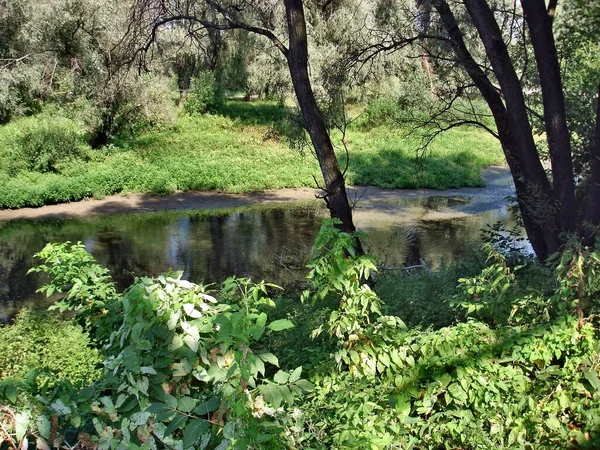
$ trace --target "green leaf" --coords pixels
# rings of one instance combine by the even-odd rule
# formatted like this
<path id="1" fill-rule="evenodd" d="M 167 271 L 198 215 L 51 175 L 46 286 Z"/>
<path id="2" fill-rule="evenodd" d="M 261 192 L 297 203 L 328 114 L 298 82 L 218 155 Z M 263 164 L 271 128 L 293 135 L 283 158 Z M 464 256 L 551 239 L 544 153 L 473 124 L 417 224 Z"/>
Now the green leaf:
<path id="1" fill-rule="evenodd" d="M 276 408 L 280 406 L 283 399 L 282 393 L 280 387 L 276 385 L 272 384 L 264 384 L 257 386 L 259 390 L 264 397 L 266 401 Z"/>
<path id="2" fill-rule="evenodd" d="M 17 439 L 19 442 L 23 439 L 29 427 L 30 417 L 29 415 L 20 413 L 16 413 L 14 417 L 15 417 L 15 432 Z"/>
<path id="3" fill-rule="evenodd" d="M 185 449 L 194 446 L 200 439 L 205 431 L 209 429 L 210 425 L 208 421 L 203 419 L 194 419 L 187 425 L 184 431 L 183 438 L 183 448 Z"/>
<path id="4" fill-rule="evenodd" d="M 16 386 L 12 385 L 8 385 L 6 388 L 5 393 L 6 398 L 12 403 L 16 403 L 17 399 L 17 390 Z"/>
<path id="5" fill-rule="evenodd" d="M 196 400 L 190 397 L 183 397 L 179 399 L 177 409 L 184 412 L 188 413 L 192 411 L 196 406 L 197 402 Z"/>
<path id="6" fill-rule="evenodd" d="M 294 327 L 294 324 L 290 321 L 286 319 L 282 319 L 271 322 L 267 327 L 274 331 L 280 331 Z"/>
<path id="7" fill-rule="evenodd" d="M 556 417 L 552 416 L 545 421 L 545 422 L 548 427 L 549 428 L 553 430 L 559 430 L 562 428 L 562 424 L 560 422 Z"/>
<path id="8" fill-rule="evenodd" d="M 176 416 L 167 427 L 165 430 L 165 435 L 170 435 L 175 431 L 180 428 L 183 427 L 186 422 L 187 422 L 188 418 L 187 416 L 181 414 L 177 414 Z"/>
<path id="9" fill-rule="evenodd" d="M 146 410 L 146 412 L 153 414 L 158 414 L 167 411 L 172 411 L 172 408 L 167 405 L 163 403 L 152 403 Z"/>
<path id="10" fill-rule="evenodd" d="M 271 353 L 265 352 L 266 353 L 261 353 L 257 355 L 260 359 L 273 365 L 277 367 L 279 367 L 278 359 L 275 355 Z"/>
<path id="11" fill-rule="evenodd" d="M 37 417 L 37 429 L 40 435 L 46 439 L 48 439 L 51 431 L 51 424 L 48 418 L 49 417 L 43 416 L 42 415 Z"/>
<path id="12" fill-rule="evenodd" d="M 213 411 L 217 410 L 220 404 L 220 400 L 216 397 L 211 397 L 210 399 L 200 404 L 193 412 L 196 415 L 205 415 Z"/>
<path id="13" fill-rule="evenodd" d="M 297 381 L 300 377 L 302 372 L 302 366 L 297 367 L 292 373 L 289 378 L 289 383 L 293 383 Z"/>
<path id="14" fill-rule="evenodd" d="M 173 396 L 169 394 L 166 394 L 165 397 L 165 403 L 170 407 L 174 409 L 176 409 L 178 404 L 177 399 Z"/>
<path id="15" fill-rule="evenodd" d="M 290 406 L 292 406 L 294 402 L 294 396 L 293 394 L 287 386 L 281 386 L 280 388 L 282 395 L 285 400 L 286 403 Z"/>
<path id="16" fill-rule="evenodd" d="M 591 385 L 595 389 L 600 392 L 600 379 L 597 374 L 592 368 L 584 373 L 584 375 L 587 380 Z"/>
<path id="17" fill-rule="evenodd" d="M 275 375 L 273 379 L 278 384 L 285 384 L 288 382 L 290 375 L 286 372 L 279 370 Z"/>
<path id="18" fill-rule="evenodd" d="M 314 386 L 310 381 L 303 379 L 299 379 L 301 380 L 296 381 L 295 385 L 302 389 L 303 390 L 308 392 L 314 390 Z"/>

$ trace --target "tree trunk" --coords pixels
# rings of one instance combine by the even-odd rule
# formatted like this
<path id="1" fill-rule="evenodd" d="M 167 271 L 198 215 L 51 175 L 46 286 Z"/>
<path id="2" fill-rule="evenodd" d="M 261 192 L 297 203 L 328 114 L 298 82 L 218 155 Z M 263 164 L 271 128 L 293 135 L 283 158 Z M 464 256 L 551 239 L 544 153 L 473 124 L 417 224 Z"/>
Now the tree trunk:
<path id="1" fill-rule="evenodd" d="M 308 69 L 308 50 L 306 25 L 302 0 L 285 0 L 289 39 L 289 51 L 287 59 L 293 85 L 304 119 L 306 128 L 309 134 L 319 162 L 324 182 L 325 200 L 330 212 L 331 217 L 339 219 L 342 223 L 339 227 L 342 231 L 349 232 L 356 231 L 352 218 L 352 213 L 348 199 L 343 175 L 340 169 L 326 125 L 315 98 L 310 81 Z"/>
<path id="2" fill-rule="evenodd" d="M 585 205 L 584 213 L 579 221 L 580 227 L 579 234 L 583 236 L 585 245 L 593 245 L 595 240 L 599 236 L 600 216 L 600 123 L 600 86 L 599 84 L 596 111 L 596 116 L 595 139 L 594 146 L 592 150 L 592 154 L 590 178 Z"/>
<path id="3" fill-rule="evenodd" d="M 554 198 L 558 201 L 560 227 L 562 232 L 573 232 L 576 215 L 573 172 L 570 137 L 567 125 L 565 104 L 559 64 L 552 31 L 552 22 L 546 8 L 544 0 L 521 0 L 530 35 L 539 74 L 543 100 L 545 125 L 552 168 Z"/>
<path id="4" fill-rule="evenodd" d="M 500 141 L 514 181 L 518 202 L 527 234 L 537 256 L 542 261 L 559 248 L 558 231 L 554 225 L 548 226 L 546 221 L 539 219 L 549 215 L 546 209 L 549 202 L 550 185 L 543 168 L 537 156 L 537 152 L 527 117 L 523 95 L 515 73 L 501 38 L 498 29 L 495 36 L 487 37 L 489 47 L 500 46 L 493 54 L 505 53 L 500 63 L 495 57 L 496 65 L 500 65 L 501 72 L 506 74 L 503 80 L 509 95 L 506 101 L 510 108 L 506 107 L 501 95 L 474 59 L 465 44 L 463 35 L 453 14 L 445 0 L 433 0 L 433 5 L 437 10 L 458 60 L 471 78 L 487 103 L 495 120 Z M 478 25 L 485 27 L 484 33 L 492 34 L 497 26 L 492 13 L 491 18 L 493 24 Z M 521 120 L 516 120 L 509 105 L 516 105 Z"/>

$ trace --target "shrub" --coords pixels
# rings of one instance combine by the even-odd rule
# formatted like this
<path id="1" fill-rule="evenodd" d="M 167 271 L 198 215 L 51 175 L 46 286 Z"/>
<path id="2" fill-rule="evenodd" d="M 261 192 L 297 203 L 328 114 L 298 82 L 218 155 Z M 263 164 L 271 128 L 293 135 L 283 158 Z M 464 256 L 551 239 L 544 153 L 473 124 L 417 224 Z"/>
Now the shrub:
<path id="1" fill-rule="evenodd" d="M 191 80 L 190 88 L 184 106 L 185 111 L 190 114 L 202 114 L 216 111 L 223 104 L 223 91 L 215 76 L 212 72 L 203 72 Z"/>
<path id="2" fill-rule="evenodd" d="M 27 169 L 39 172 L 60 172 L 61 166 L 74 159 L 87 159 L 87 154 L 81 133 L 72 121 L 55 117 L 51 120 L 39 119 L 27 121 L 18 142 L 18 146 L 25 163 Z"/>
<path id="3" fill-rule="evenodd" d="M 101 360 L 98 351 L 90 347 L 90 340 L 80 327 L 62 319 L 56 314 L 50 314 L 44 311 L 35 311 L 28 309 L 23 309 L 16 318 L 13 324 L 0 327 L 0 380 L 12 379 L 25 379 L 31 371 L 39 373 L 38 378 L 43 378 L 52 386 L 57 385 L 67 379 L 72 383 L 78 385 L 85 385 L 97 379 L 100 373 L 98 366 Z"/>
<path id="4" fill-rule="evenodd" d="M 313 385 L 301 378 L 301 366 L 289 373 L 278 369 L 278 358 L 265 348 L 263 335 L 294 327 L 288 319 L 269 321 L 266 311 L 275 305 L 267 295 L 267 287 L 276 288 L 263 282 L 256 284 L 244 279 L 231 278 L 224 283 L 220 296 L 229 303 L 222 303 L 207 293 L 204 287 L 181 279 L 181 273 L 168 273 L 155 278 L 140 278 L 122 294 L 116 292 L 106 269 L 96 264 L 83 245 L 60 244 L 49 244 L 38 254 L 44 263 L 32 270 L 49 273 L 53 281 L 39 289 L 49 295 L 57 292 L 65 296 L 55 304 L 55 308 L 72 311 L 85 328 L 94 331 L 97 344 L 104 349 L 104 369 L 99 380 L 83 390 L 64 389 L 25 404 L 17 415 L 11 409 L 5 429 L 20 442 L 24 439 L 49 439 L 48 417 L 53 417 L 55 431 L 63 431 L 65 440 L 72 427 L 81 431 L 89 424 L 99 448 L 207 448 L 287 448 L 289 443 L 283 430 L 292 419 L 284 410 Z M 19 390 L 3 390 L 0 385 L 0 395 L 20 407 L 19 400 L 25 393 Z"/>

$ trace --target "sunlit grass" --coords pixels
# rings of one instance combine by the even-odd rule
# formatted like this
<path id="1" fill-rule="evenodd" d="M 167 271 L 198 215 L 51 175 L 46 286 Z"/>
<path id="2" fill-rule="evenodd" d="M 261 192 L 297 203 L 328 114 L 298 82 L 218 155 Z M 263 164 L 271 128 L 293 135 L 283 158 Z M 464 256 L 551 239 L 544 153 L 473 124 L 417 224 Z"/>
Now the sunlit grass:
<path id="1" fill-rule="evenodd" d="M 318 181 L 321 176 L 317 161 L 311 153 L 290 148 L 280 130 L 288 111 L 283 107 L 266 103 L 229 102 L 220 115 L 192 117 L 181 115 L 173 126 L 122 139 L 100 150 L 88 150 L 92 157 L 85 161 L 75 160 L 61 166 L 59 173 L 40 173 L 21 170 L 9 174 L 10 162 L 18 157 L 17 138 L 22 123 L 18 120 L 0 128 L 0 208 L 13 208 L 73 201 L 118 193 L 149 192 L 160 194 L 189 190 L 214 190 L 235 193 L 294 187 L 314 186 L 314 176 Z M 476 128 L 453 129 L 435 140 L 424 155 L 417 157 L 416 149 L 421 145 L 422 131 L 408 136 L 405 130 L 387 125 L 371 129 L 349 128 L 345 139 L 350 157 L 347 179 L 351 185 L 376 185 L 387 188 L 445 188 L 482 185 L 481 168 L 502 162 L 502 155 L 498 145 L 490 135 Z M 342 168 L 347 160 L 338 132 L 333 134 Z M 48 116 L 41 116 L 40 120 L 49 120 Z"/>

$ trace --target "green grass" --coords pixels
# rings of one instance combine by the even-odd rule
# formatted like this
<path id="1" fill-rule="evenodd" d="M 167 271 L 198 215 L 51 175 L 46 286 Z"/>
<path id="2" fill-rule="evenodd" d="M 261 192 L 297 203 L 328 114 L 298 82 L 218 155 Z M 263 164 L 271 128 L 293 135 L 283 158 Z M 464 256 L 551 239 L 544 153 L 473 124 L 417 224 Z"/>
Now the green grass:
<path id="1" fill-rule="evenodd" d="M 100 150 L 91 150 L 84 140 L 84 133 L 80 133 L 81 158 L 66 156 L 55 164 L 54 170 L 43 173 L 32 171 L 21 164 L 23 135 L 31 129 L 34 121 L 49 122 L 57 118 L 47 114 L 17 120 L 0 128 L 0 208 L 15 208 L 73 201 L 119 193 L 142 192 L 165 194 L 180 190 L 216 190 L 235 193 L 291 187 L 314 186 L 313 176 L 320 179 L 320 171 L 316 160 L 308 151 L 304 154 L 288 147 L 285 128 L 286 108 L 270 103 L 248 103 L 229 101 L 219 114 L 194 117 L 181 115 L 173 126 L 155 130 L 129 138 L 123 138 Z M 482 185 L 480 170 L 488 165 L 500 163 L 503 159 L 499 147 L 492 137 L 482 131 L 472 128 L 452 130 L 435 141 L 419 164 L 414 150 L 420 145 L 420 136 L 405 137 L 404 130 L 387 125 L 367 130 L 351 127 L 346 137 L 351 158 L 347 178 L 350 184 L 364 185 L 371 184 L 389 188 L 445 188 Z M 340 136 L 334 135 L 343 167 L 346 155 L 340 145 Z M 81 126 L 75 122 L 68 126 Z"/>

